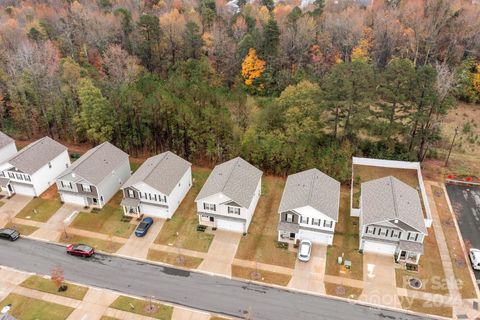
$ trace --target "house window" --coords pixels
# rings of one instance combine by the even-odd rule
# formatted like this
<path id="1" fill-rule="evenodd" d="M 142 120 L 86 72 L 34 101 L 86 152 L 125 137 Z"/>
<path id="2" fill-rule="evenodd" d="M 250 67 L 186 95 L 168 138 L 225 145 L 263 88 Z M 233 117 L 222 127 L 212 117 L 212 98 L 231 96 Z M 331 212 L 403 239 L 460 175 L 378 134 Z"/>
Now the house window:
<path id="1" fill-rule="evenodd" d="M 204 203 L 204 209 L 207 210 L 216 211 L 216 205 L 214 204 Z"/>
<path id="2" fill-rule="evenodd" d="M 0 171 L 0 175 L 1 177 L 5 177 L 5 173 L 2 171 Z"/>
<path id="3" fill-rule="evenodd" d="M 19 180 L 23 180 L 23 176 L 22 175 L 17 173 L 16 176 L 17 179 Z"/>
<path id="4" fill-rule="evenodd" d="M 321 219 L 316 219 L 312 218 L 312 220 L 311 224 L 315 226 L 320 226 Z"/>
<path id="5" fill-rule="evenodd" d="M 15 178 L 15 176 L 12 172 L 8 172 L 9 177 L 11 178 Z"/>
<path id="6" fill-rule="evenodd" d="M 50 168 L 52 168 L 52 165 L 50 161 L 48 164 L 49 169 Z"/>
<path id="7" fill-rule="evenodd" d="M 228 206 L 228 212 L 229 214 L 233 214 L 240 215 L 240 208 Z"/>
<path id="8" fill-rule="evenodd" d="M 301 223 L 308 224 L 309 222 L 309 217 L 306 217 L 302 216 L 301 219 Z"/>
<path id="9" fill-rule="evenodd" d="M 407 239 L 410 240 L 417 241 L 418 237 L 418 233 L 414 233 L 408 232 Z"/>
<path id="10" fill-rule="evenodd" d="M 68 168 L 69 166 L 68 162 L 67 164 L 66 162 L 65 167 Z"/>
<path id="11" fill-rule="evenodd" d="M 286 221 L 290 223 L 294 222 L 293 221 L 293 214 L 289 213 L 286 215 Z"/>
<path id="12" fill-rule="evenodd" d="M 331 222 L 333 221 L 330 221 L 324 220 L 323 226 L 327 228 L 331 228 L 333 223 Z"/>
<path id="13" fill-rule="evenodd" d="M 134 198 L 135 196 L 134 192 L 132 191 L 134 190 L 128 189 L 128 195 L 130 198 Z"/>
<path id="14" fill-rule="evenodd" d="M 82 190 L 86 192 L 91 192 L 91 188 L 90 185 L 84 184 L 82 184 Z"/>
<path id="15" fill-rule="evenodd" d="M 25 174 L 24 177 L 25 181 L 31 181 L 31 180 L 30 176 Z"/>

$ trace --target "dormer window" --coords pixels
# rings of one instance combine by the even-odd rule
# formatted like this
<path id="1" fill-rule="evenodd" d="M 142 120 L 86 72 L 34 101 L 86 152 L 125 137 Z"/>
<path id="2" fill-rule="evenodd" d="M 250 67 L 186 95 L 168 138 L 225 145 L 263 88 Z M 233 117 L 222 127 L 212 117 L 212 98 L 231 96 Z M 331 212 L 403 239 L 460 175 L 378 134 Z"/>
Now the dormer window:
<path id="1" fill-rule="evenodd" d="M 52 166 L 51 162 L 48 162 L 48 167 L 51 168 L 52 168 Z"/>
<path id="2" fill-rule="evenodd" d="M 84 184 L 82 184 L 82 190 L 86 192 L 91 192 L 91 188 L 90 185 Z"/>
<path id="3" fill-rule="evenodd" d="M 129 189 L 128 190 L 128 195 L 130 198 L 134 198 L 135 196 L 133 190 Z"/>

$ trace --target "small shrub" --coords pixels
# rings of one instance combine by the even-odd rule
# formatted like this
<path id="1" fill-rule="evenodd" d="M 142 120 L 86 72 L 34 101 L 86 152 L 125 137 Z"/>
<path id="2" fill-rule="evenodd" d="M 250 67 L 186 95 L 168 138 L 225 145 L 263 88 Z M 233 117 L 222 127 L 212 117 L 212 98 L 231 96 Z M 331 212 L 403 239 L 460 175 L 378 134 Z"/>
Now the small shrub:
<path id="1" fill-rule="evenodd" d="M 284 242 L 277 241 L 276 243 L 276 247 L 280 249 L 288 250 L 288 243 Z"/>

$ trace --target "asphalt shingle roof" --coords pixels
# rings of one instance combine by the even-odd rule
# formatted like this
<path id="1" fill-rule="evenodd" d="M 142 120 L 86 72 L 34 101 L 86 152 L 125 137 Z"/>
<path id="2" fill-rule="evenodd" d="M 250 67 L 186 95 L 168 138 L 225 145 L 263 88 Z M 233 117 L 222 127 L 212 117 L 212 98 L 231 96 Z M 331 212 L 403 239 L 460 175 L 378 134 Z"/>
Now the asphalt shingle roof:
<path id="1" fill-rule="evenodd" d="M 257 168 L 241 158 L 237 157 L 221 164 L 217 165 L 213 170 L 202 188 L 195 201 L 214 195 L 218 193 L 222 193 L 243 207 L 248 208 L 255 194 L 255 191 L 260 180 L 263 174 L 263 172 Z"/>
<path id="2" fill-rule="evenodd" d="M 54 140 L 47 136 L 36 141 L 28 145 L 22 149 L 16 154 L 8 160 L 9 164 L 17 168 L 21 171 L 30 175 L 34 173 L 49 162 L 54 159 L 67 149 L 67 147 Z"/>
<path id="3" fill-rule="evenodd" d="M 393 222 L 398 220 L 414 228 L 420 232 L 426 234 L 426 230 L 420 198 L 417 190 L 394 177 L 386 177 L 362 183 L 361 188 L 362 225 L 367 225 L 387 221 Z"/>
<path id="4" fill-rule="evenodd" d="M 338 221 L 340 194 L 340 182 L 339 182 L 317 169 L 311 169 L 290 175 L 289 174 L 279 207 L 279 212 L 283 212 L 307 206 L 310 206 L 315 209 L 326 215 L 335 221 Z"/>
<path id="5" fill-rule="evenodd" d="M 102 181 L 109 175 L 111 174 L 113 170 L 119 166 L 123 161 L 128 160 L 129 155 L 120 149 L 108 142 L 104 142 L 88 151 L 78 159 L 66 170 L 60 176 L 65 176 L 66 174 L 73 173 L 77 176 L 82 178 L 94 185 L 98 185 Z"/>
<path id="6" fill-rule="evenodd" d="M 158 155 L 148 158 L 128 180 L 124 185 L 123 188 L 132 186 L 140 182 L 143 182 L 161 192 L 162 194 L 169 195 L 173 190 L 185 173 L 191 166 L 191 163 L 171 152 L 167 151 Z"/>
<path id="7" fill-rule="evenodd" d="M 4 133 L 0 131 L 0 148 L 2 148 L 8 145 L 13 142 L 15 141 L 10 137 Z"/>

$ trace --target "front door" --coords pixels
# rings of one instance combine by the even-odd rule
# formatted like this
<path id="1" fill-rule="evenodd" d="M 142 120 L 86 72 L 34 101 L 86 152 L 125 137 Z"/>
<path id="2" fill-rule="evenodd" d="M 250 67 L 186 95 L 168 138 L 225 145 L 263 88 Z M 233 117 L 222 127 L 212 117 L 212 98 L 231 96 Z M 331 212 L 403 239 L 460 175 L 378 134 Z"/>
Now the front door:
<path id="1" fill-rule="evenodd" d="M 397 260 L 398 261 L 405 261 L 406 257 L 406 251 L 402 250 L 401 250 L 399 254 L 399 256 Z"/>
<path id="2" fill-rule="evenodd" d="M 13 192 L 13 188 L 12 188 L 11 184 L 8 184 L 8 188 L 9 192 Z"/>
<path id="3" fill-rule="evenodd" d="M 98 202 L 97 198 L 93 198 L 92 200 L 94 205 L 97 205 L 98 203 Z"/>

